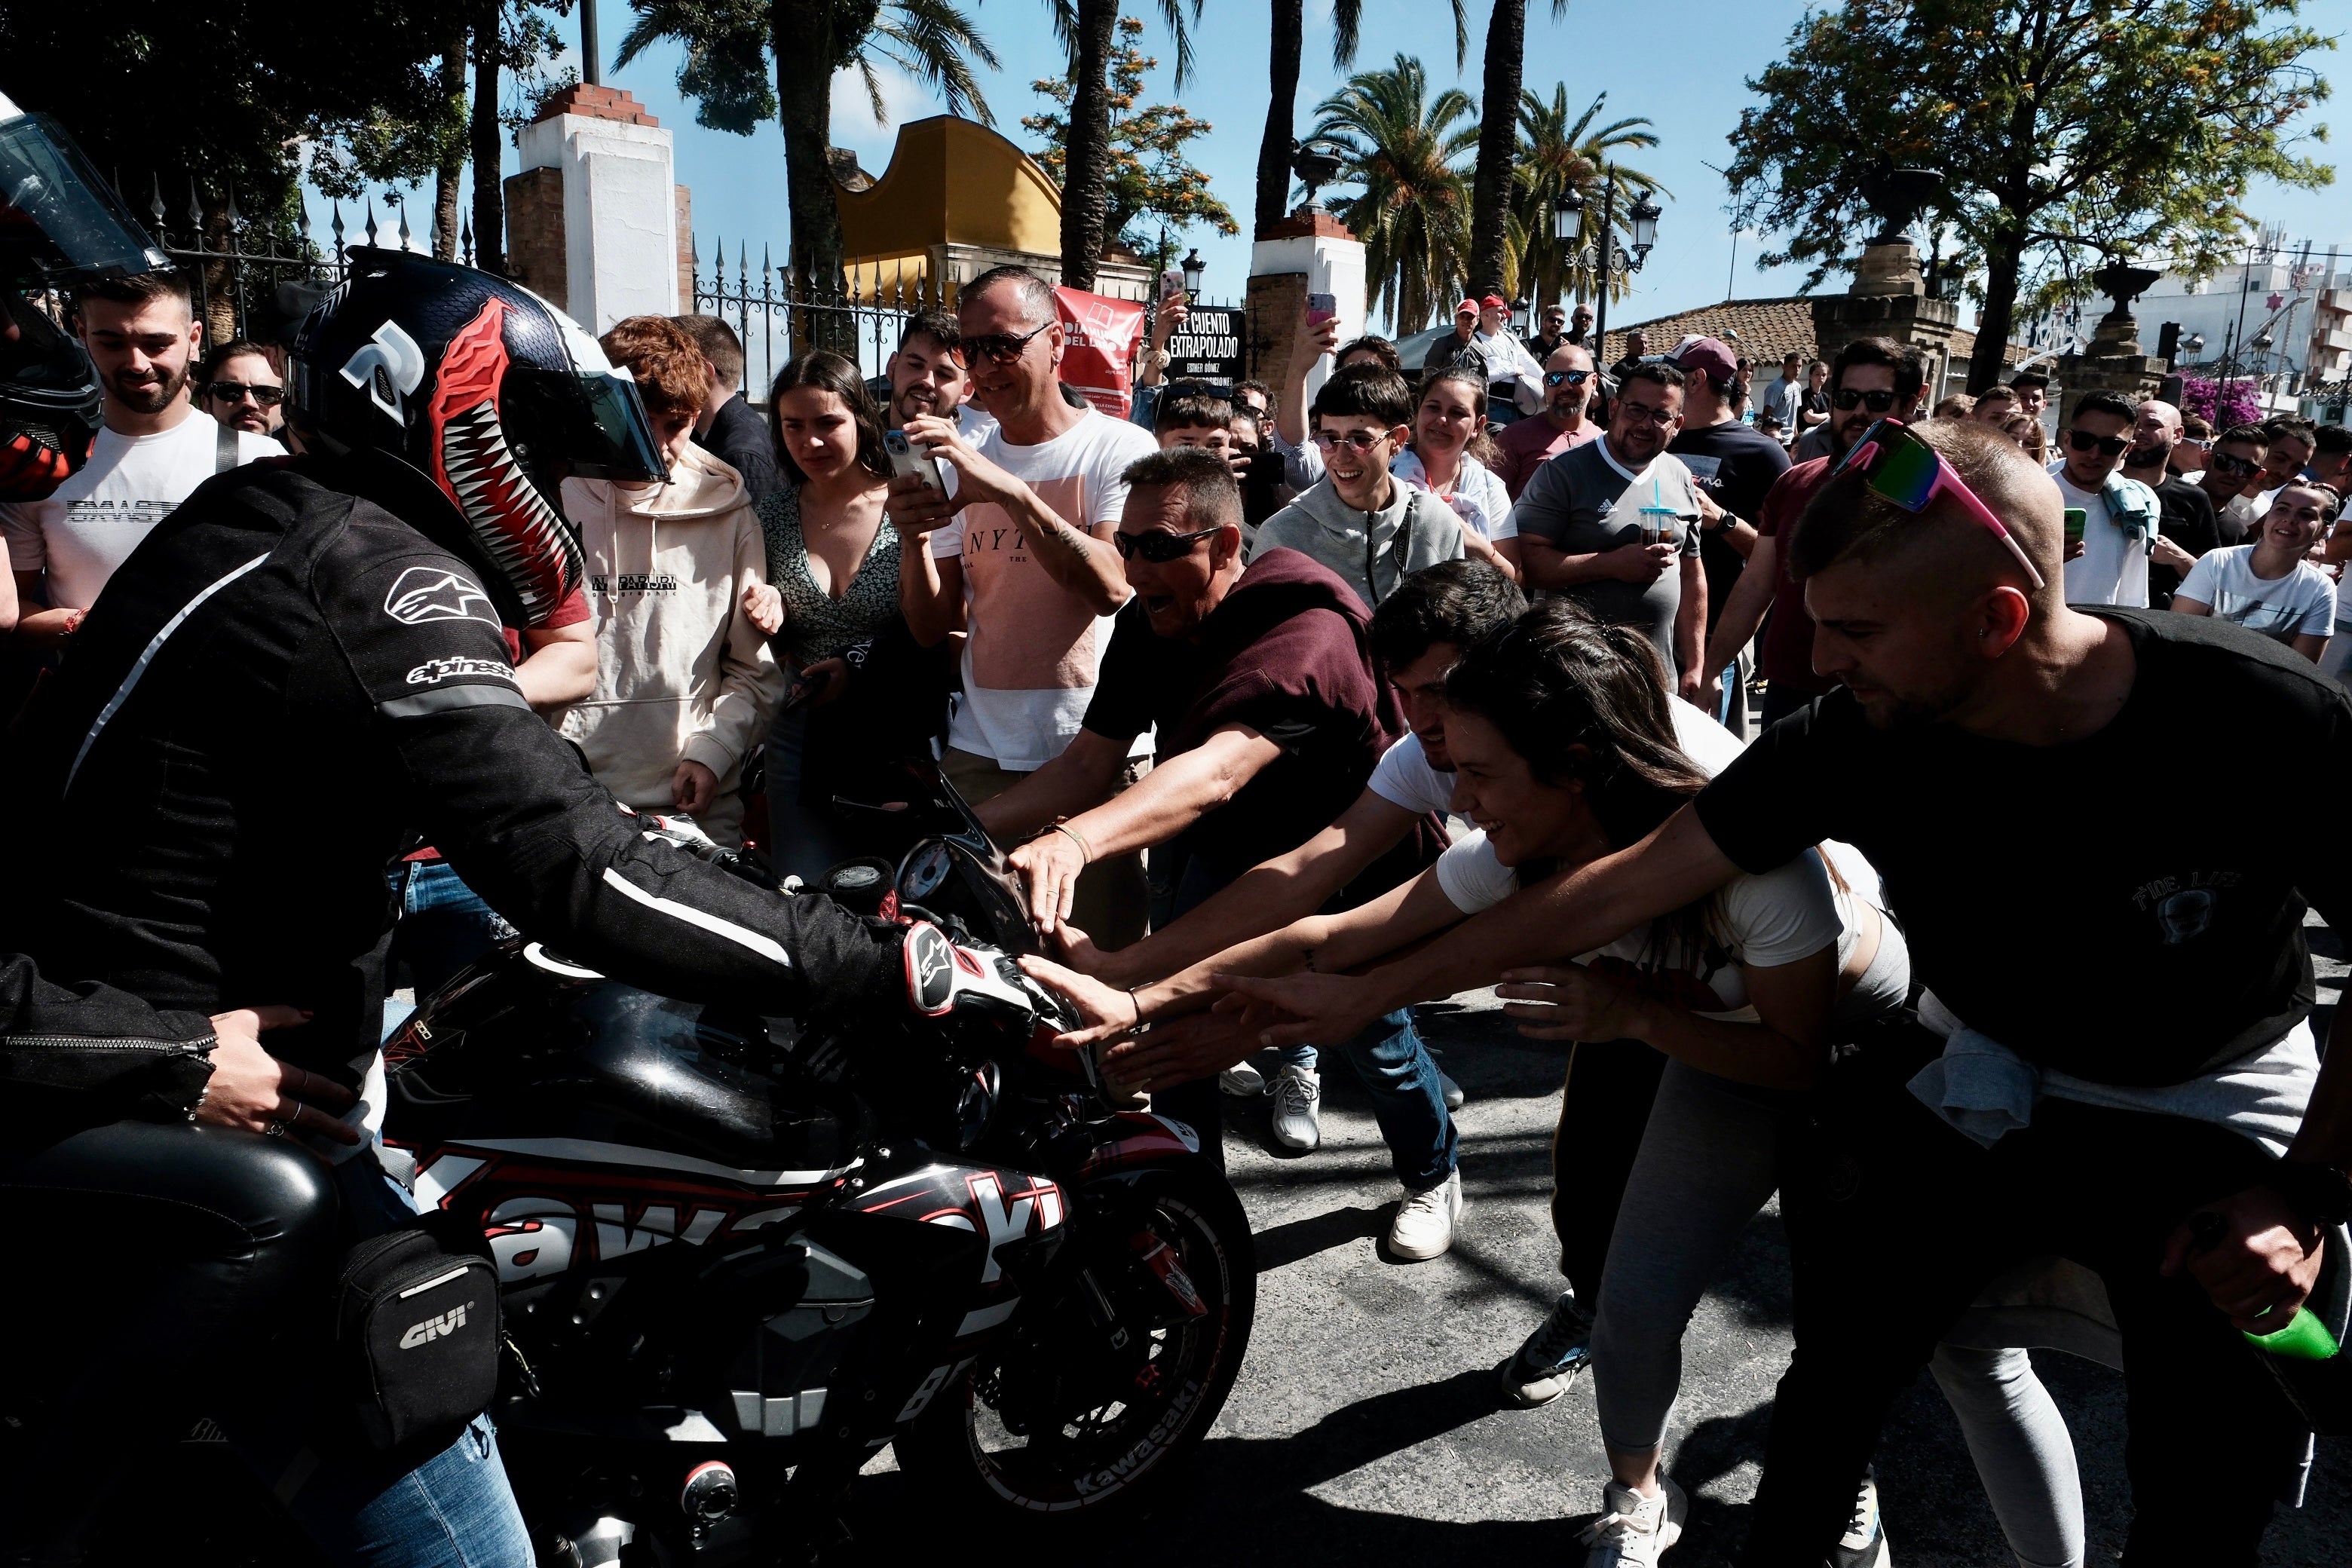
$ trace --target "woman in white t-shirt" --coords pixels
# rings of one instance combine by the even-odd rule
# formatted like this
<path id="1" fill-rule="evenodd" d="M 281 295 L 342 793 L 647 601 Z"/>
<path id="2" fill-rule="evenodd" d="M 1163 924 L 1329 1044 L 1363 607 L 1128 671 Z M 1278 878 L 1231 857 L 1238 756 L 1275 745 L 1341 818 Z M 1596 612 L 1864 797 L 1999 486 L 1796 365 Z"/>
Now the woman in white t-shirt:
<path id="1" fill-rule="evenodd" d="M 2336 584 L 2305 557 L 2339 510 L 2342 500 L 2324 485 L 2300 484 L 2282 488 L 2263 520 L 2257 542 L 2212 550 L 2198 559 L 2175 594 L 2171 607 L 2181 614 L 2218 616 L 2290 646 L 2315 663 L 2321 663 L 2336 617 Z"/>
<path id="2" fill-rule="evenodd" d="M 1502 480 L 1469 451 L 1485 427 L 1486 390 L 1478 376 L 1466 372 L 1447 372 L 1435 376 L 1423 387 L 1415 413 L 1411 446 L 1391 462 L 1391 476 L 1446 501 L 1471 533 L 1493 547 L 1493 555 L 1515 582 L 1521 576 L 1517 526 L 1511 520 L 1511 500 Z"/>
<path id="3" fill-rule="evenodd" d="M 1876 874 L 1842 846 L 1759 875 L 1742 875 L 1698 903 L 1632 930 L 1570 965 L 1507 973 L 1497 992 L 1528 1035 L 1580 1041 L 1577 1051 L 1620 1052 L 1645 1044 L 1668 1058 L 1613 1223 L 1591 1340 L 1599 1415 L 1612 1470 L 1590 1562 L 1648 1563 L 1680 1534 L 1683 1496 L 1660 1468 L 1664 1433 L 1679 1384 L 1681 1335 L 1706 1287 L 1776 1185 L 1782 1133 L 1835 1041 L 1903 1006 L 1909 960 L 1900 930 L 1878 910 Z M 1518 882 L 1635 844 L 1705 785 L 1708 774 L 1677 746 L 1663 665 L 1640 630 L 1606 625 L 1571 602 L 1549 601 L 1469 652 L 1448 677 L 1447 746 L 1457 771 L 1452 806 L 1479 827 L 1419 878 L 1354 910 L 1311 918 L 1233 948 L 1158 984 L 1121 993 L 1039 960 L 1024 966 L 1072 998 L 1093 1026 L 1066 1038 L 1090 1043 L 1213 1003 L 1219 975 L 1349 969 L 1419 941 L 1510 896 Z M 1936 1360 L 2012 1540 L 2040 1547 L 2066 1536 L 2072 1456 L 2059 1418 L 2023 1352 L 1946 1351 Z M 1166 1054 L 1155 1037 L 1113 1049 L 1104 1066 L 1117 1082 L 1123 1055 Z M 1255 1029 L 1233 1031 L 1230 1060 L 1255 1047 Z"/>

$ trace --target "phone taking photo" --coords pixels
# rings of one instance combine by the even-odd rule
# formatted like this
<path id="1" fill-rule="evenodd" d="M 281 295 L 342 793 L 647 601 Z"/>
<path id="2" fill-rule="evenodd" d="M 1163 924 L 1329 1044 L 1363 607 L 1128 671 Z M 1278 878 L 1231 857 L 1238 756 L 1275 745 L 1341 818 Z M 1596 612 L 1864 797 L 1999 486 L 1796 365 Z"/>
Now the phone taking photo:
<path id="1" fill-rule="evenodd" d="M 1187 295 L 1184 275 L 1180 268 L 1166 268 L 1160 275 L 1160 297 L 1163 301 L 1182 299 Z"/>
<path id="2" fill-rule="evenodd" d="M 1328 292 L 1310 292 L 1307 298 L 1307 324 L 1310 329 L 1319 327 L 1337 319 L 1338 314 L 1336 295 Z"/>
<path id="3" fill-rule="evenodd" d="M 918 449 L 908 439 L 903 431 L 894 429 L 884 432 L 885 446 L 895 475 L 918 477 L 926 486 L 944 492 L 946 487 L 936 458 L 928 451 Z"/>

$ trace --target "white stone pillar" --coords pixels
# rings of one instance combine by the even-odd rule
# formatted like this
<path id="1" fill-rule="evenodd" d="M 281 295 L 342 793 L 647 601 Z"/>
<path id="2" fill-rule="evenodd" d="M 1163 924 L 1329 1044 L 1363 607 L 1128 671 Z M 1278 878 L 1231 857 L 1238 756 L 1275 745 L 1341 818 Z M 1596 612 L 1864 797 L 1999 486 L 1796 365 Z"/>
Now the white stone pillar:
<path id="1" fill-rule="evenodd" d="M 1284 363 L 1306 294 L 1327 293 L 1335 296 L 1340 342 L 1344 342 L 1368 331 L 1369 307 L 1364 245 L 1327 212 L 1317 206 L 1295 213 L 1254 244 L 1252 265 L 1253 330 L 1266 345 L 1262 357 Z M 1332 369 L 1329 360 L 1319 360 L 1308 374 L 1305 391 L 1310 400 Z"/>
<path id="2" fill-rule="evenodd" d="M 679 313 L 677 209 L 671 132 L 659 126 L 627 92 L 583 84 L 568 90 L 520 135 L 519 147 L 522 170 L 553 169 L 561 175 L 564 297 L 555 300 L 592 332 L 600 334 L 630 315 Z"/>

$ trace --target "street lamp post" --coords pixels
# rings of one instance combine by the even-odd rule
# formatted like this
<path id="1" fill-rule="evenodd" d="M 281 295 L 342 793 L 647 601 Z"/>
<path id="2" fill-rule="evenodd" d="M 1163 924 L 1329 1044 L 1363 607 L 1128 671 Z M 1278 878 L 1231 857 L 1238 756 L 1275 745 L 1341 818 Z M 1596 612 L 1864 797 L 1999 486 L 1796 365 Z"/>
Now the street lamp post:
<path id="1" fill-rule="evenodd" d="M 1605 167 L 1603 212 L 1593 270 L 1596 281 L 1594 342 L 1597 362 L 1605 358 L 1607 311 L 1612 283 L 1621 271 L 1628 274 L 1641 270 L 1655 241 L 1656 224 L 1663 212 L 1644 192 L 1629 211 L 1630 258 L 1617 250 L 1613 230 L 1617 178 L 1613 164 Z M 1555 234 L 1564 247 L 1587 205 L 1582 193 L 1570 189 L 1559 197 L 1554 210 Z"/>
<path id="2" fill-rule="evenodd" d="M 1184 279 L 1188 300 L 1195 303 L 1202 288 L 1205 271 L 1205 264 L 1194 246 L 1179 264 Z"/>

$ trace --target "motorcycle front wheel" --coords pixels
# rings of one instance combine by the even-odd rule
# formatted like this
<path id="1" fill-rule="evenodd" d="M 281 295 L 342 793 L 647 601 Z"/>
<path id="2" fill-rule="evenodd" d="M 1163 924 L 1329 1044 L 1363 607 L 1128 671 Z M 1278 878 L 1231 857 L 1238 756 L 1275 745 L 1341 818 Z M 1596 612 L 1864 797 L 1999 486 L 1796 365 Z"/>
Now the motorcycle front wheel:
<path id="1" fill-rule="evenodd" d="M 955 1386 L 944 1390 L 897 1446 L 900 1467 L 935 1498 L 940 1491 L 1002 1516 L 1090 1516 L 1129 1504 L 1207 1435 L 1234 1383 L 1255 1320 L 1255 1272 L 1251 1236 L 1242 1205 L 1222 1175 L 1202 1162 L 1107 1178 L 1079 1190 L 1077 1253 L 1063 1274 L 1064 1298 L 1023 1324 Z"/>

